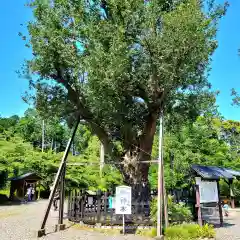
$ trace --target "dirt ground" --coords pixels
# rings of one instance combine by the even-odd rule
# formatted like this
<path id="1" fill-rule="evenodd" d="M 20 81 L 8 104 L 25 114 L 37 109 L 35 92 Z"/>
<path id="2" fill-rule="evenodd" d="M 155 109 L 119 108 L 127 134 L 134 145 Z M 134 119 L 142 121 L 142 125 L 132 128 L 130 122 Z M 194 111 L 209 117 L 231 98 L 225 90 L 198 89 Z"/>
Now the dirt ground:
<path id="1" fill-rule="evenodd" d="M 28 240 L 37 239 L 37 231 L 40 227 L 46 207 L 48 201 L 41 201 L 37 202 L 23 205 L 3 206 L 0 206 L 0 240 Z M 46 235 L 40 239 L 47 239 L 51 240 L 66 239 L 73 240 L 71 239 L 88 240 L 125 240 L 144 240 L 148 239 L 143 237 L 138 236 L 130 235 L 123 236 L 118 234 L 109 236 L 100 232 L 84 230 L 80 229 L 68 222 L 65 214 L 65 222 L 67 226 L 67 229 L 63 231 L 57 232 L 54 231 L 57 220 L 58 212 L 51 210 L 46 226 Z M 215 229 L 217 233 L 216 240 L 240 240 L 240 211 L 231 211 L 229 217 L 224 219 L 224 227 Z"/>

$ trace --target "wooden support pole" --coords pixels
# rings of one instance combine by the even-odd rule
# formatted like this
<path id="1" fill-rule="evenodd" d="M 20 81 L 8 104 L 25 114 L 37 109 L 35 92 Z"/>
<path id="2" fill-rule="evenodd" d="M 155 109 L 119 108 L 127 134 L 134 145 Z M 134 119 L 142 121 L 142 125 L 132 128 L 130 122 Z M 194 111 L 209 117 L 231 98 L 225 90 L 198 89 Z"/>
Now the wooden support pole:
<path id="1" fill-rule="evenodd" d="M 196 186 L 196 204 L 198 219 L 198 223 L 201 227 L 203 225 L 202 216 L 201 210 L 200 197 L 199 185 L 198 184 L 194 185 Z"/>
<path id="2" fill-rule="evenodd" d="M 221 228 L 223 225 L 223 213 L 221 204 L 220 191 L 219 181 L 217 181 L 218 196 L 218 204 L 219 210 L 220 224 Z"/>
<path id="3" fill-rule="evenodd" d="M 163 147 L 163 111 L 161 110 L 159 121 L 159 150 L 158 175 L 158 191 L 157 210 L 157 235 L 156 239 L 163 239 L 163 224 L 162 226 L 163 208 L 163 171 L 163 158 L 162 160 L 163 154 L 162 155 Z"/>
<path id="4" fill-rule="evenodd" d="M 41 236 L 45 235 L 45 227 L 52 204 L 53 200 L 57 187 L 59 180 L 62 175 L 65 165 L 70 148 L 74 137 L 80 121 L 80 116 L 78 116 L 76 125 L 75 126 L 73 130 L 72 135 L 69 140 L 66 148 L 57 173 L 54 181 L 53 188 L 50 194 L 49 198 L 49 202 L 45 212 L 45 214 L 41 225 L 41 229 L 39 230 L 37 236 L 39 237 L 43 237 Z"/>
<path id="5" fill-rule="evenodd" d="M 233 180 L 229 180 L 230 195 L 231 207 L 232 208 L 234 209 L 235 208 L 235 204 L 233 190 L 232 191 Z"/>
<path id="6" fill-rule="evenodd" d="M 162 192 L 163 200 L 164 214 L 164 218 L 165 228 L 167 228 L 169 224 L 168 215 L 168 197 L 166 191 L 165 185 L 164 170 L 164 162 L 163 145 L 163 141 L 164 141 L 163 137 L 164 125 L 164 120 L 162 116 L 162 144 L 161 142 L 162 146 L 161 154 L 162 156 L 161 155 L 162 161 L 161 160 L 162 175 Z"/>
<path id="7" fill-rule="evenodd" d="M 164 205 L 164 216 L 165 224 L 165 228 L 168 228 L 169 224 L 168 211 L 168 198 L 165 187 L 165 182 L 163 179 L 163 189 Z"/>
<path id="8" fill-rule="evenodd" d="M 105 152 L 104 151 L 104 146 L 101 142 L 100 149 L 100 176 L 102 179 L 102 173 L 104 165 Z"/>
<path id="9" fill-rule="evenodd" d="M 42 120 L 42 152 L 44 152 L 45 146 L 45 122 L 46 121 Z"/>
<path id="10" fill-rule="evenodd" d="M 101 219 L 101 193 L 99 190 L 97 193 L 97 223 L 100 223 Z"/>
<path id="11" fill-rule="evenodd" d="M 66 168 L 66 164 L 64 164 L 63 171 L 61 178 L 60 189 L 60 197 L 59 212 L 59 217 L 58 224 L 63 224 L 63 220 L 64 208 L 65 190 L 65 178 Z"/>

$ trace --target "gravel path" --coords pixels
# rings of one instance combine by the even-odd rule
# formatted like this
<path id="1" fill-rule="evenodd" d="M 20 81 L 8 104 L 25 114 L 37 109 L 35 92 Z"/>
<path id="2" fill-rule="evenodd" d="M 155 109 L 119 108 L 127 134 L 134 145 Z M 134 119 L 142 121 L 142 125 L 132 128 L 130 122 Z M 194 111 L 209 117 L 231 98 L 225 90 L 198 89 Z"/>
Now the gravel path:
<path id="1" fill-rule="evenodd" d="M 28 240 L 37 239 L 36 236 L 37 231 L 40 227 L 41 222 L 47 205 L 47 201 L 40 201 L 38 202 L 24 205 L 4 206 L 0 206 L 0 240 Z M 146 240 L 147 238 L 131 235 L 123 236 L 115 235 L 108 236 L 102 233 L 99 233 L 95 231 L 87 231 L 78 229 L 74 227 L 66 220 L 65 221 L 67 227 L 66 231 L 54 232 L 55 225 L 57 222 L 57 218 L 58 212 L 51 210 L 48 221 L 46 227 L 46 231 L 47 235 L 40 239 L 53 240 L 63 239 L 76 240 Z M 225 224 L 223 228 L 216 229 L 217 235 L 217 240 L 240 240 L 240 211 L 236 212 L 230 212 L 230 216 L 224 220 Z"/>
<path id="2" fill-rule="evenodd" d="M 229 213 L 229 217 L 224 219 L 224 227 L 216 229 L 217 236 L 216 234 L 216 236 L 217 240 L 240 240 L 240 212 L 238 211 L 232 211 Z"/>
<path id="3" fill-rule="evenodd" d="M 8 206 L 0 206 L 0 240 L 28 240 L 37 239 L 36 233 L 40 226 L 46 207 L 47 201 L 39 201 L 39 202 L 22 205 Z M 90 231 L 80 230 L 73 227 L 66 221 L 67 227 L 66 231 L 54 232 L 55 225 L 57 222 L 57 218 L 58 212 L 51 210 L 48 221 L 46 227 L 46 233 L 47 235 L 40 239 L 53 240 L 63 239 L 76 240 L 144 240 L 148 239 L 138 236 L 131 235 L 123 236 L 107 236 L 101 233 Z"/>

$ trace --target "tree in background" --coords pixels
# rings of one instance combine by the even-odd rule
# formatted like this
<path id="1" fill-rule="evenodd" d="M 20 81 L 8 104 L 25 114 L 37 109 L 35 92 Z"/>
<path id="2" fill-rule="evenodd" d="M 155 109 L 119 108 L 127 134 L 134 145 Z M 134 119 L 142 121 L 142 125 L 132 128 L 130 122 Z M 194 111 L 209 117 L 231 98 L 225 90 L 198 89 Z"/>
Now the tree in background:
<path id="1" fill-rule="evenodd" d="M 227 167 L 238 170 L 240 169 L 239 160 L 239 153 L 237 153 L 238 144 L 233 146 L 229 145 L 229 139 L 233 138 L 234 135 L 231 131 L 229 135 L 223 134 L 234 126 L 238 125 L 238 122 L 223 120 L 219 118 L 213 118 L 211 119 L 200 117 L 192 124 L 185 124 L 176 132 L 166 132 L 164 144 L 165 177 L 167 191 L 168 190 L 179 190 L 190 187 L 192 182 L 190 171 L 192 164 L 197 164 L 214 166 Z M 152 164 L 149 175 L 150 181 L 152 186 L 157 186 L 157 166 Z M 153 154 L 157 154 L 157 136 L 156 138 L 153 150 Z"/>
<path id="2" fill-rule="evenodd" d="M 32 124 L 37 123 L 36 118 L 32 119 L 32 117 L 27 121 L 26 126 L 24 126 L 27 116 L 29 119 L 29 114 L 25 114 L 25 116 L 18 118 L 18 122 L 11 124 L 4 124 L 11 122 L 12 118 L 0 118 L 0 126 L 4 131 L 0 135 L 0 189 L 8 187 L 7 180 L 10 177 L 18 176 L 30 172 L 34 172 L 42 177 L 41 185 L 43 190 L 48 190 L 52 183 L 57 172 L 62 154 L 62 152 L 54 151 L 50 148 L 47 148 L 43 153 L 40 148 L 35 146 L 36 140 L 38 139 L 37 128 L 32 130 L 29 126 L 29 120 Z M 89 135 L 90 133 L 84 125 L 80 125 L 78 131 L 79 135 L 76 137 L 81 139 L 81 141 L 75 140 L 76 150 L 80 151 L 80 155 L 76 156 L 72 153 L 69 157 L 69 163 L 80 163 L 80 165 L 67 167 L 66 181 L 67 187 L 80 187 L 94 190 L 99 188 L 103 190 L 109 189 L 121 183 L 122 179 L 120 174 L 114 166 L 107 166 L 104 168 L 102 178 L 100 178 L 99 163 L 100 154 L 99 151 L 100 143 L 97 137 Z M 66 137 L 68 133 L 66 124 L 60 125 L 65 131 Z M 28 135 L 22 134 L 22 130 L 28 128 Z M 27 137 L 30 137 L 31 142 L 27 142 Z M 37 112 L 32 109 L 26 112 Z M 67 143 L 67 137 L 62 141 Z M 53 129 L 56 125 L 52 125 Z"/>
<path id="3" fill-rule="evenodd" d="M 159 0 L 145 1 L 141 0 L 99 0 L 87 1 L 81 0 L 43 1 L 35 0 L 30 3 L 34 16 L 34 20 L 28 23 L 28 27 L 30 38 L 27 44 L 33 51 L 33 58 L 26 62 L 25 77 L 35 74 L 36 78 L 30 80 L 30 86 L 36 90 L 36 94 L 28 97 L 33 100 L 38 111 L 67 118 L 71 120 L 75 119 L 74 114 L 79 113 L 93 133 L 100 139 L 109 155 L 111 160 L 124 162 L 119 167 L 126 183 L 132 185 L 148 179 L 149 164 L 141 164 L 142 161 L 150 160 L 155 132 L 159 114 L 162 109 L 173 119 L 177 116 L 182 121 L 195 118 L 205 110 L 206 102 L 214 96 L 209 90 L 209 85 L 206 75 L 212 55 L 217 46 L 216 35 L 218 21 L 225 12 L 225 6 L 215 5 L 212 0 L 207 9 L 204 1 L 196 0 L 165 1 Z"/>

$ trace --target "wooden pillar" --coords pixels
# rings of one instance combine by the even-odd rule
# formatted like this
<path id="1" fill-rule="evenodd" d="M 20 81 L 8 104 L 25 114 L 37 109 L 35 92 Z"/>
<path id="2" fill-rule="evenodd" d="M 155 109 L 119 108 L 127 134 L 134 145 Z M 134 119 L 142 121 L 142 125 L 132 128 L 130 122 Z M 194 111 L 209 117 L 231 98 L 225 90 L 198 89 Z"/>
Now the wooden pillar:
<path id="1" fill-rule="evenodd" d="M 12 201 L 14 198 L 14 193 L 16 189 L 15 184 L 14 180 L 13 182 L 12 180 L 10 184 L 10 188 L 9 199 Z"/>
<path id="2" fill-rule="evenodd" d="M 219 210 L 220 224 L 221 228 L 223 225 L 223 215 L 221 203 L 220 192 L 219 181 L 217 181 L 218 196 L 218 204 Z"/>
<path id="3" fill-rule="evenodd" d="M 235 209 L 233 208 L 235 208 L 235 204 L 233 191 L 232 188 L 233 180 L 232 179 L 230 180 L 229 181 L 230 194 L 231 208 Z"/>
<path id="4" fill-rule="evenodd" d="M 22 194 L 22 197 L 24 200 L 25 196 L 25 180 L 23 180 Z"/>
<path id="5" fill-rule="evenodd" d="M 63 224 L 64 207 L 65 191 L 65 182 L 66 166 L 66 162 L 63 167 L 62 176 L 61 175 L 60 190 L 60 194 L 59 211 L 59 215 L 58 224 Z"/>
<path id="6" fill-rule="evenodd" d="M 43 237 L 41 236 L 45 235 L 45 227 L 49 214 L 53 201 L 55 193 L 57 189 L 57 186 L 62 175 L 67 159 L 68 154 L 70 150 L 71 145 L 78 127 L 80 120 L 80 115 L 78 115 L 76 124 L 73 130 L 72 135 L 69 139 L 68 143 L 67 145 L 63 156 L 54 181 L 53 188 L 51 192 L 49 197 L 49 201 L 45 212 L 44 217 L 42 222 L 41 227 L 38 231 L 38 237 Z"/>
<path id="7" fill-rule="evenodd" d="M 198 223 L 201 227 L 203 225 L 202 216 L 201 210 L 200 199 L 200 195 L 199 186 L 198 184 L 194 185 L 196 186 L 196 204 L 198 219 Z"/>
<path id="8" fill-rule="evenodd" d="M 97 223 L 100 223 L 101 217 L 101 192 L 99 191 L 97 191 Z"/>

